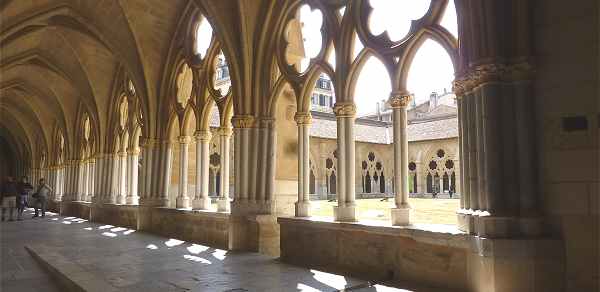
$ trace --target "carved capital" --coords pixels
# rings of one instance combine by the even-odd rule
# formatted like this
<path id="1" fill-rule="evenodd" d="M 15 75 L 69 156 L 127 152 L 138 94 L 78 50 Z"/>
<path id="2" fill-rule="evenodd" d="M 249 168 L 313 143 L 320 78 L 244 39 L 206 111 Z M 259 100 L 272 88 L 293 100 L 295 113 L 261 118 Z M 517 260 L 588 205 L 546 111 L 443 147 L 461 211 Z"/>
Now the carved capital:
<path id="1" fill-rule="evenodd" d="M 249 115 L 238 115 L 240 116 L 236 116 L 232 117 L 232 123 L 234 128 L 250 128 L 254 127 L 255 118 L 253 116 Z"/>
<path id="2" fill-rule="evenodd" d="M 396 92 L 392 92 L 389 99 L 389 103 L 392 108 L 398 108 L 407 107 L 413 98 L 412 94 Z"/>
<path id="3" fill-rule="evenodd" d="M 220 136 L 230 136 L 232 133 L 232 128 L 230 127 L 219 127 L 217 131 Z"/>
<path id="4" fill-rule="evenodd" d="M 210 131 L 206 130 L 197 130 L 194 135 L 196 139 L 196 141 L 210 141 L 212 137 L 212 135 Z"/>
<path id="5" fill-rule="evenodd" d="M 308 125 L 312 123 L 312 117 L 310 113 L 311 112 L 297 112 L 294 117 L 294 119 L 298 125 Z"/>
<path id="6" fill-rule="evenodd" d="M 181 144 L 189 144 L 191 141 L 191 137 L 189 136 L 179 136 L 178 138 L 178 142 Z"/>
<path id="7" fill-rule="evenodd" d="M 336 103 L 333 109 L 334 113 L 335 113 L 336 117 L 354 117 L 356 114 L 356 107 L 354 103 L 352 102 L 339 102 L 337 103 Z"/>
<path id="8" fill-rule="evenodd" d="M 531 79 L 535 71 L 533 66 L 528 60 L 520 60 L 519 62 L 510 64 L 498 63 L 489 63 L 476 66 L 466 73 L 461 76 L 456 78 L 453 83 L 453 90 L 457 96 L 463 96 L 465 93 L 482 84 L 493 82 L 505 82 L 526 81 Z"/>
<path id="9" fill-rule="evenodd" d="M 269 117 L 262 117 L 258 119 L 257 123 L 259 128 L 273 128 L 275 123 L 275 118 Z"/>

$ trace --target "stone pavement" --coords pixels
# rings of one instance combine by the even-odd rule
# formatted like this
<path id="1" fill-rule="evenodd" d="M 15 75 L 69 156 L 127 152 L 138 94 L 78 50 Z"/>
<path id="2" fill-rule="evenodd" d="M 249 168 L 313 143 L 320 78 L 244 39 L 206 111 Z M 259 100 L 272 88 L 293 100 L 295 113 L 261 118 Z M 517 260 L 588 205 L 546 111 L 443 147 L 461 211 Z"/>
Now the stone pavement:
<path id="1" fill-rule="evenodd" d="M 1 277 L 0 292 L 23 291 L 65 291 L 64 285 L 59 287 L 57 278 L 53 278 L 33 259 L 32 255 L 47 263 L 51 269 L 68 278 L 80 288 L 87 291 L 208 291 L 212 292 L 225 291 L 235 292 L 256 291 L 339 291 L 345 288 L 349 291 L 434 291 L 428 289 L 404 290 L 379 285 L 370 287 L 366 281 L 285 264 L 271 258 L 255 253 L 235 253 L 119 227 L 93 223 L 74 217 L 62 217 L 51 213 L 43 219 L 31 219 L 30 213 L 25 221 L 0 223 L 0 241 L 2 253 L 0 273 Z M 31 251 L 31 256 L 26 249 Z"/>

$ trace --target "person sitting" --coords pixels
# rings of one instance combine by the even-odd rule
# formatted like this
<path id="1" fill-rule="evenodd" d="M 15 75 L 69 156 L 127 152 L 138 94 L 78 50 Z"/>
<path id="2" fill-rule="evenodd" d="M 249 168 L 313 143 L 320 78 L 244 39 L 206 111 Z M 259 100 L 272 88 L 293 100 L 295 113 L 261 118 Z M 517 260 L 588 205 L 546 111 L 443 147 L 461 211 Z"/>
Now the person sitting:
<path id="1" fill-rule="evenodd" d="M 17 187 L 12 177 L 8 176 L 6 181 L 3 187 L 0 195 L 2 196 L 1 200 L 2 204 L 2 209 L 1 220 L 5 222 L 5 217 L 6 209 L 9 209 L 9 221 L 14 221 L 14 211 L 16 207 Z"/>
<path id="2" fill-rule="evenodd" d="M 39 209 L 41 209 L 41 217 L 45 217 L 46 208 L 47 200 L 48 196 L 53 190 L 49 185 L 45 183 L 45 179 L 41 178 L 39 181 L 38 187 L 35 196 L 37 202 L 34 207 L 35 213 L 33 217 L 34 218 L 35 218 L 39 216 Z"/>
<path id="3" fill-rule="evenodd" d="M 21 182 L 18 184 L 17 189 L 18 193 L 17 198 L 17 220 L 20 221 L 22 220 L 22 215 L 24 210 L 27 205 L 27 200 L 29 193 L 33 190 L 33 186 L 28 182 L 28 178 L 25 176 L 23 176 Z"/>

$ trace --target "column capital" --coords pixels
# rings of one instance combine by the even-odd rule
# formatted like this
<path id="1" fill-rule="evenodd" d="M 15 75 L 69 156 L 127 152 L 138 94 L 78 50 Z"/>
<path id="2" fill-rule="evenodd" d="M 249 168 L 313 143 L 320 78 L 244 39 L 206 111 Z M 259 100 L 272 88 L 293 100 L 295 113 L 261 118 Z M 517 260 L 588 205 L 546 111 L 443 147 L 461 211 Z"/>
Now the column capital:
<path id="1" fill-rule="evenodd" d="M 141 143 L 142 147 L 154 147 L 154 146 L 159 144 L 159 140 L 154 138 L 140 138 L 142 139 Z"/>
<path id="2" fill-rule="evenodd" d="M 334 107 L 333 110 L 337 118 L 338 117 L 354 117 L 356 114 L 356 105 L 352 102 L 337 102 Z"/>
<path id="3" fill-rule="evenodd" d="M 218 135 L 221 136 L 231 136 L 232 132 L 232 128 L 230 127 L 219 127 L 217 131 Z"/>
<path id="4" fill-rule="evenodd" d="M 179 143 L 182 144 L 189 144 L 191 141 L 191 137 L 189 136 L 179 136 L 178 139 Z"/>
<path id="5" fill-rule="evenodd" d="M 472 91 L 476 87 L 483 84 L 492 82 L 521 81 L 531 80 L 535 72 L 534 64 L 526 58 L 522 58 L 508 63 L 500 62 L 490 62 L 471 67 L 467 72 L 456 78 L 453 82 L 453 90 L 457 96 L 461 96 L 468 92 Z"/>
<path id="6" fill-rule="evenodd" d="M 195 140 L 198 141 L 210 141 L 212 137 L 212 135 L 210 131 L 208 130 L 199 130 L 194 133 Z"/>
<path id="7" fill-rule="evenodd" d="M 274 127 L 275 119 L 276 118 L 268 117 L 260 117 L 254 124 L 260 128 L 272 128 Z"/>
<path id="8" fill-rule="evenodd" d="M 250 128 L 254 127 L 255 121 L 255 120 L 254 116 L 248 115 L 237 115 L 232 117 L 232 123 L 234 128 Z"/>
<path id="9" fill-rule="evenodd" d="M 308 125 L 312 123 L 312 117 L 310 113 L 311 112 L 297 112 L 294 117 L 294 119 L 298 125 Z"/>
<path id="10" fill-rule="evenodd" d="M 392 92 L 389 99 L 389 103 L 392 108 L 398 108 L 407 107 L 412 99 L 413 99 L 413 95 L 405 92 Z"/>

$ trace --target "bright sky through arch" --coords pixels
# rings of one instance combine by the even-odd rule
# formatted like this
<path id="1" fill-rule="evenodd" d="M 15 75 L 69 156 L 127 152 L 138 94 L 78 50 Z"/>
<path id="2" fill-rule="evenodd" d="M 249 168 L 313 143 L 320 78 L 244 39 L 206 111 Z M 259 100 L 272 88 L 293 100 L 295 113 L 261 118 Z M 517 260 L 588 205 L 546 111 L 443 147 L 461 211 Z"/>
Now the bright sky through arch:
<path id="1" fill-rule="evenodd" d="M 454 78 L 454 70 L 450 57 L 441 45 L 434 41 L 427 39 L 419 49 L 410 66 L 406 89 L 415 94 L 416 104 L 423 103 L 429 99 L 429 95 L 432 91 L 443 92 L 444 88 L 451 91 L 451 83 Z M 404 37 L 410 27 L 410 20 L 422 17 L 430 5 L 430 0 L 371 0 L 371 6 L 375 8 L 369 24 L 373 34 L 378 35 L 387 29 L 392 39 L 398 40 Z M 355 88 L 354 97 L 357 108 L 357 116 L 376 112 L 376 101 L 388 100 L 391 89 L 390 77 L 381 62 L 372 56 L 366 63 L 362 69 Z M 456 11 L 453 0 L 450 0 L 440 24 L 456 37 L 457 33 Z M 309 22 L 319 23 L 323 20 L 316 16 L 309 15 L 305 9 L 303 16 L 308 16 L 302 21 Z M 320 42 L 310 41 L 306 38 L 305 46 L 314 46 L 320 48 Z"/>

